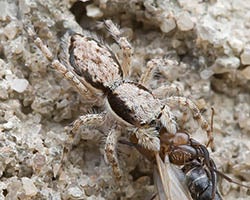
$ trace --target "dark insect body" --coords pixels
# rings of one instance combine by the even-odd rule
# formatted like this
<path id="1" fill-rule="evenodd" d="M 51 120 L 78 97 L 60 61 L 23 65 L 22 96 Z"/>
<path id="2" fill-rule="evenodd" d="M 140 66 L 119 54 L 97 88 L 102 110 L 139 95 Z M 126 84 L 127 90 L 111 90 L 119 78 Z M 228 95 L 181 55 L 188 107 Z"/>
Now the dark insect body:
<path id="1" fill-rule="evenodd" d="M 208 170 L 211 183 L 211 199 L 214 199 L 216 191 L 217 183 L 217 181 L 216 166 L 214 162 L 210 157 L 209 153 L 206 147 L 195 140 L 191 138 L 189 134 L 185 132 L 178 132 L 173 136 L 169 136 L 171 135 L 167 134 L 165 129 L 163 129 L 160 138 L 161 136 L 161 144 L 163 156 L 164 155 L 168 154 L 170 162 L 176 165 L 183 166 L 184 164 L 184 167 L 188 164 L 193 162 L 195 160 L 199 160 L 201 165 Z"/>
<path id="2" fill-rule="evenodd" d="M 134 136 L 130 138 L 131 142 L 136 146 L 137 150 L 145 156 L 150 161 L 157 164 L 157 173 L 158 178 L 154 179 L 159 183 L 156 183 L 158 190 L 160 200 L 164 200 L 168 199 L 171 200 L 183 198 L 187 200 L 191 199 L 196 200 L 223 200 L 217 188 L 217 181 L 218 175 L 230 182 L 234 183 L 247 188 L 250 188 L 249 186 L 241 184 L 233 180 L 221 172 L 217 170 L 216 165 L 210 156 L 206 147 L 195 140 L 187 133 L 179 130 L 175 135 L 168 134 L 165 128 L 160 129 L 160 138 L 161 146 L 159 154 L 148 150 L 139 146 Z M 164 190 L 165 195 L 162 195 Z"/>
<path id="3" fill-rule="evenodd" d="M 210 171 L 205 168 L 198 160 L 193 160 L 192 162 L 185 164 L 182 170 L 185 173 L 186 177 L 186 182 L 189 189 L 189 191 L 191 195 L 194 200 L 213 200 L 211 199 L 218 200 L 222 200 L 222 198 L 217 189 L 216 189 L 214 197 L 212 197 L 213 189 L 214 191 L 214 186 L 211 180 L 211 176 Z"/>

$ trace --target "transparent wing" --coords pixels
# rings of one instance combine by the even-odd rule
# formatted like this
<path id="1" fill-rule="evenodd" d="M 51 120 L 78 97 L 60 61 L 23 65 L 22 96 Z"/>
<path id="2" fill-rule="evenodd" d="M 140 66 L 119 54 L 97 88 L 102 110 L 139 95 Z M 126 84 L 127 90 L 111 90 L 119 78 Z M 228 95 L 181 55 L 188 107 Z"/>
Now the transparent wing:
<path id="1" fill-rule="evenodd" d="M 164 162 L 161 159 L 158 153 L 155 154 L 157 164 L 157 168 L 155 168 L 154 173 L 154 180 L 157 187 L 159 198 L 161 200 L 175 200 L 179 199 L 184 200 L 193 200 L 185 183 L 185 176 L 183 172 L 179 169 L 169 162 L 168 156 L 166 156 Z"/>

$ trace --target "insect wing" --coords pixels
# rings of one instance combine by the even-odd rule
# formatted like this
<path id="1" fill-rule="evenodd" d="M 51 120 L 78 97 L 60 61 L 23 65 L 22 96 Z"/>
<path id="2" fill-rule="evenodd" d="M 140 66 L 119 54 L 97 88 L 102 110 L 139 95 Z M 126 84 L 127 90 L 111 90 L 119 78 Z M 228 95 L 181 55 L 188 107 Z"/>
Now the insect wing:
<path id="1" fill-rule="evenodd" d="M 184 175 L 182 171 L 174 167 L 169 161 L 168 156 L 165 157 L 165 159 L 164 164 L 160 157 L 158 153 L 156 153 L 157 170 L 154 170 L 154 174 L 155 184 L 156 184 L 160 200 L 174 200 L 178 199 L 187 200 L 192 200 L 192 199 L 189 192 L 187 187 L 185 184 L 185 180 Z"/>

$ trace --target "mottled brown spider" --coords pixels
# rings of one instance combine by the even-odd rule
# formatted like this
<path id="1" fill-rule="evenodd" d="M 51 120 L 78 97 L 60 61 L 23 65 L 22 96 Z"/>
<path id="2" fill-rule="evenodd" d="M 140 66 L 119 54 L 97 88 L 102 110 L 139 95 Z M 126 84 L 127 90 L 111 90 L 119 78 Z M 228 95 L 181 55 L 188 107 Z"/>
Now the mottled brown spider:
<path id="1" fill-rule="evenodd" d="M 75 33 L 67 33 L 62 40 L 62 54 L 59 56 L 60 62 L 44 44 L 40 38 L 36 36 L 32 29 L 28 29 L 29 35 L 33 37 L 35 43 L 40 49 L 48 60 L 52 61 L 52 67 L 66 78 L 79 92 L 82 95 L 103 101 L 106 108 L 104 112 L 96 114 L 87 114 L 80 117 L 72 123 L 71 130 L 73 133 L 82 126 L 100 125 L 109 124 L 111 127 L 106 139 L 105 148 L 105 152 L 107 160 L 111 165 L 116 178 L 120 180 L 121 174 L 116 153 L 116 145 L 121 132 L 125 130 L 136 137 L 139 145 L 149 150 L 160 151 L 160 144 L 158 127 L 163 127 L 167 130 L 169 134 L 175 134 L 178 127 L 173 114 L 169 105 L 178 104 L 187 107 L 192 111 L 194 118 L 200 122 L 202 128 L 206 130 L 210 143 L 213 139 L 210 128 L 207 122 L 201 115 L 199 110 L 191 100 L 184 97 L 174 96 L 165 98 L 162 101 L 154 96 L 152 92 L 143 85 L 148 79 L 152 70 L 155 66 L 155 62 L 151 62 L 151 65 L 142 76 L 140 83 L 134 82 L 127 79 L 129 75 L 132 50 L 131 46 L 125 37 L 122 37 L 119 29 L 115 26 L 111 20 L 107 20 L 103 22 L 114 39 L 121 48 L 123 57 L 120 62 L 116 56 L 107 45 L 95 38 Z"/>

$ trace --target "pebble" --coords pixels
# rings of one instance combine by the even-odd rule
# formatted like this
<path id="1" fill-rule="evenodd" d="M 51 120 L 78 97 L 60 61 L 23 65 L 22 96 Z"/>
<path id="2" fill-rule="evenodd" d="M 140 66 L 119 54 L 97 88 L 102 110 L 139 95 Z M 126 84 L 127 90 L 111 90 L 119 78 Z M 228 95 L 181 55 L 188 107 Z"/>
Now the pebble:
<path id="1" fill-rule="evenodd" d="M 79 187 L 75 186 L 74 187 L 70 187 L 68 190 L 68 193 L 71 197 L 76 198 L 82 198 L 84 195 L 85 197 L 84 193 Z"/>
<path id="2" fill-rule="evenodd" d="M 248 80 L 250 80 L 250 66 L 248 66 L 241 71 L 240 72 L 242 76 Z"/>
<path id="3" fill-rule="evenodd" d="M 15 39 L 11 41 L 10 45 L 10 49 L 12 54 L 17 54 L 15 55 L 21 54 L 24 50 L 23 40 L 22 37 L 19 37 L 15 38 Z"/>
<path id="4" fill-rule="evenodd" d="M 240 56 L 241 62 L 243 65 L 250 65 L 250 47 L 246 47 L 243 52 Z"/>
<path id="5" fill-rule="evenodd" d="M 178 15 L 176 19 L 178 28 L 182 31 L 188 31 L 193 29 L 194 27 L 194 22 L 193 22 L 191 17 L 189 13 L 187 12 L 184 12 L 180 13 L 179 17 Z"/>
<path id="6" fill-rule="evenodd" d="M 29 82 L 25 79 L 20 79 L 16 78 L 18 79 L 13 79 L 10 83 L 11 88 L 17 92 L 20 93 L 24 92 L 27 88 L 29 84 Z"/>
<path id="7" fill-rule="evenodd" d="M 235 57 L 231 56 L 233 57 L 221 57 L 216 59 L 215 63 L 211 68 L 213 69 L 214 73 L 220 73 L 231 72 L 231 71 L 236 69 L 240 66 L 240 62 L 239 58 Z"/>
<path id="8" fill-rule="evenodd" d="M 0 81 L 0 99 L 6 99 L 4 100 L 8 99 L 9 95 L 8 94 L 8 86 L 9 88 L 8 83 L 7 81 Z"/>
<path id="9" fill-rule="evenodd" d="M 14 39 L 18 31 L 17 26 L 18 25 L 14 22 L 10 22 L 4 29 L 4 33 L 5 35 L 9 40 Z"/>
<path id="10" fill-rule="evenodd" d="M 242 51 L 244 45 L 242 41 L 234 37 L 232 38 L 228 41 L 231 48 L 238 54 Z"/>
<path id="11" fill-rule="evenodd" d="M 88 5 L 86 6 L 87 16 L 93 18 L 99 18 L 103 16 L 103 13 L 100 9 L 100 8 L 93 4 Z"/>
<path id="12" fill-rule="evenodd" d="M 34 156 L 33 161 L 33 166 L 34 168 L 39 170 L 40 169 L 46 164 L 46 157 L 43 155 L 39 153 L 38 153 Z"/>
<path id="13" fill-rule="evenodd" d="M 160 26 L 161 31 L 165 33 L 167 33 L 175 29 L 176 25 L 175 20 L 172 18 L 165 18 L 167 19 L 163 20 Z"/>
<path id="14" fill-rule="evenodd" d="M 38 191 L 36 187 L 33 182 L 34 181 L 26 177 L 22 177 L 24 178 L 21 178 L 23 186 L 23 188 L 25 192 L 26 195 L 29 196 L 34 196 L 36 195 Z"/>
<path id="15" fill-rule="evenodd" d="M 14 2 L 12 4 L 10 0 L 10 4 L 8 1 L 0 1 L 0 21 L 5 21 L 9 19 L 15 19 L 17 11 L 16 10 L 16 6 Z"/>
<path id="16" fill-rule="evenodd" d="M 200 72 L 200 77 L 204 80 L 206 80 L 210 78 L 214 73 L 214 72 L 211 68 L 208 68 L 204 69 L 204 70 Z"/>

